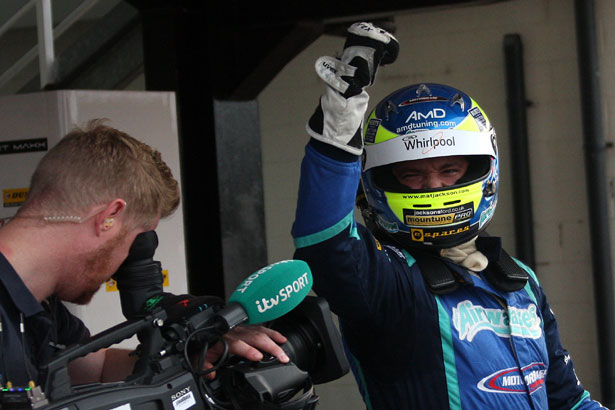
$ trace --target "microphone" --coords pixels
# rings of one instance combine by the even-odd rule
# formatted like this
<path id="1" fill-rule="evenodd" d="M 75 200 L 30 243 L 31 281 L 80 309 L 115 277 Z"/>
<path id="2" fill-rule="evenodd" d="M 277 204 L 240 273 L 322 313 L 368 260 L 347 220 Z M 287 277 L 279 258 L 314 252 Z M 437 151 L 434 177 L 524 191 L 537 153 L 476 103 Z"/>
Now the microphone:
<path id="1" fill-rule="evenodd" d="M 261 324 L 278 318 L 293 310 L 307 296 L 312 286 L 312 275 L 307 263 L 300 260 L 284 260 L 262 268 L 246 278 L 235 290 L 230 296 L 228 305 L 217 314 L 223 325 L 228 330 L 244 322 L 248 324 Z"/>
<path id="2" fill-rule="evenodd" d="M 148 312 L 157 307 L 165 310 L 168 314 L 167 323 L 173 323 L 193 317 L 195 328 L 213 320 L 218 330 L 224 333 L 236 326 L 245 322 L 249 324 L 260 324 L 276 319 L 290 312 L 307 296 L 312 286 L 312 275 L 307 263 L 299 260 L 286 260 L 272 264 L 261 269 L 246 278 L 235 290 L 224 308 L 219 309 L 223 304 L 221 299 L 211 296 L 175 295 L 167 293 L 160 293 L 148 298 L 143 306 L 143 311 Z M 205 311 L 212 307 L 216 307 L 217 313 L 210 311 L 198 318 L 193 316 Z"/>

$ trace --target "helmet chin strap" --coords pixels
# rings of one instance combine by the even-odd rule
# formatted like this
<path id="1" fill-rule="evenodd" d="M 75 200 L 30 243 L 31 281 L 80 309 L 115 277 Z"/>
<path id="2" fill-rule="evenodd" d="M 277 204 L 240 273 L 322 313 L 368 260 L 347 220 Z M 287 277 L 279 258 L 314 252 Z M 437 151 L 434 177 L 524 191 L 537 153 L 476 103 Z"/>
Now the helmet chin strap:
<path id="1" fill-rule="evenodd" d="M 440 256 L 468 269 L 469 271 L 476 272 L 484 271 L 488 264 L 488 260 L 486 256 L 478 250 L 475 243 L 476 236 L 467 242 L 451 248 L 445 248 L 440 250 Z"/>

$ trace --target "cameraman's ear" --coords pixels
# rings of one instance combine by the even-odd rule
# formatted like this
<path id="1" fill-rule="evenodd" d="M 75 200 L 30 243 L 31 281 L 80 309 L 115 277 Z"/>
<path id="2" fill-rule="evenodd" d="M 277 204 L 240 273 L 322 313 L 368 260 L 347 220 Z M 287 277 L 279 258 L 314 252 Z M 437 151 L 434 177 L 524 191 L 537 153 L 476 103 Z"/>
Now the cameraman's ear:
<path id="1" fill-rule="evenodd" d="M 96 221 L 95 219 L 96 229 L 96 235 L 99 236 L 104 232 L 112 230 L 117 224 L 117 219 L 126 206 L 126 202 L 123 200 L 118 198 L 108 203 L 106 207 L 96 215 Z"/>

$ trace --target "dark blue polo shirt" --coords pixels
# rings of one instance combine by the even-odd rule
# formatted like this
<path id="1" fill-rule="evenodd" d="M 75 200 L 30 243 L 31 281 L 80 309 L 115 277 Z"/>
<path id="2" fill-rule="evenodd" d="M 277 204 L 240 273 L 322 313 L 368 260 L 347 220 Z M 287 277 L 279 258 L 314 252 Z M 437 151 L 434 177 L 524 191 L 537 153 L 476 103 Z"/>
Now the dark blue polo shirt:
<path id="1" fill-rule="evenodd" d="M 39 380 L 38 368 L 49 360 L 53 355 L 64 347 L 75 343 L 88 341 L 89 332 L 81 320 L 71 314 L 63 304 L 56 297 L 51 297 L 42 303 L 38 302 L 31 293 L 5 257 L 0 252 L 0 315 L 2 322 L 2 330 L 0 338 L 0 384 L 5 385 L 7 381 L 11 381 L 14 387 L 21 386 L 27 386 L 29 379 L 41 384 L 44 380 Z M 23 318 L 24 336 L 19 330 Z M 45 276 L 45 271 L 40 273 Z"/>

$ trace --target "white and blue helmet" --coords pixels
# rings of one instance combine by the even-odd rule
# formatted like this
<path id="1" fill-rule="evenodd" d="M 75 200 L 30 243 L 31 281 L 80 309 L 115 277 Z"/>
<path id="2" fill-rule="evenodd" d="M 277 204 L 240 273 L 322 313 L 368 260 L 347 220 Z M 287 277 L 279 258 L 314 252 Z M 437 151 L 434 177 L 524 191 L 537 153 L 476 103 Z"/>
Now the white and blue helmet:
<path id="1" fill-rule="evenodd" d="M 497 201 L 498 175 L 498 156 L 495 132 L 486 115 L 477 103 L 465 93 L 449 86 L 437 84 L 416 84 L 397 90 L 382 100 L 369 115 L 364 131 L 365 145 L 363 164 L 362 185 L 368 204 L 371 225 L 391 236 L 403 246 L 453 247 L 469 240 L 483 231 L 493 216 Z M 399 183 L 393 175 L 391 168 L 397 162 L 447 156 L 465 156 L 469 162 L 469 167 L 464 177 L 454 185 L 440 188 L 413 190 Z"/>

